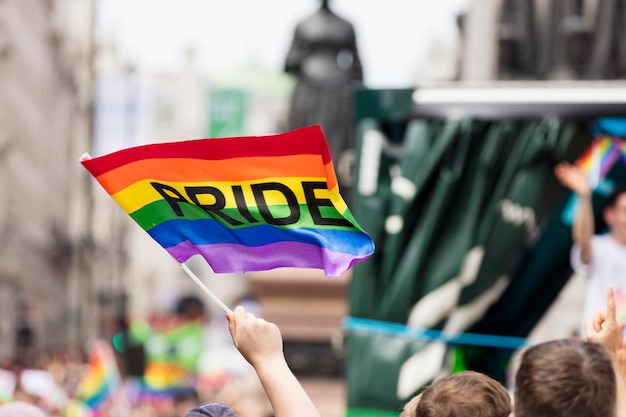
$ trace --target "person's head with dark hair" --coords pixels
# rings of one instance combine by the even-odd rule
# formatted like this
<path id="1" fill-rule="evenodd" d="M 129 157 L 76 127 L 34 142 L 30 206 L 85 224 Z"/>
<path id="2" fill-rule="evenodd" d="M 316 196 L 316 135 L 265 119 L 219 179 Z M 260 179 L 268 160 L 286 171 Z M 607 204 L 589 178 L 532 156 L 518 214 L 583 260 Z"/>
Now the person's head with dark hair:
<path id="1" fill-rule="evenodd" d="M 604 219 L 609 227 L 610 228 L 610 232 L 618 242 L 626 242 L 626 186 L 619 186 L 607 197 L 606 204 L 604 211 Z"/>
<path id="2" fill-rule="evenodd" d="M 231 408 L 223 404 L 219 403 L 208 403 L 194 408 L 185 414 L 184 417 L 238 417 Z"/>
<path id="3" fill-rule="evenodd" d="M 514 417 L 614 417 L 616 412 L 616 381 L 610 355 L 602 346 L 573 339 L 547 342 L 530 347 L 522 354 L 519 368 L 515 380 L 514 405 Z"/>
<path id="4" fill-rule="evenodd" d="M 176 310 L 176 314 L 185 320 L 197 320 L 204 316 L 206 310 L 204 304 L 201 299 L 195 296 L 185 296 L 177 302 Z"/>
<path id="5" fill-rule="evenodd" d="M 400 417 L 508 417 L 511 410 L 511 398 L 506 389 L 498 382 L 484 374 L 472 371 L 466 371 L 436 379 L 432 384 L 406 404 Z"/>
<path id="6" fill-rule="evenodd" d="M 623 195 L 626 195 L 626 186 L 622 185 L 620 185 L 611 192 L 608 196 L 606 202 L 606 207 L 615 207 L 619 198 Z"/>
<path id="7" fill-rule="evenodd" d="M 181 416 L 185 415 L 188 411 L 196 407 L 199 402 L 199 395 L 197 390 L 193 387 L 189 386 L 180 388 L 174 392 L 174 406 L 176 410 L 176 415 Z"/>
<path id="8" fill-rule="evenodd" d="M 197 403 L 199 399 L 198 391 L 194 387 L 190 386 L 182 387 L 174 391 L 173 396 L 175 402 L 190 401 L 194 401 Z"/>

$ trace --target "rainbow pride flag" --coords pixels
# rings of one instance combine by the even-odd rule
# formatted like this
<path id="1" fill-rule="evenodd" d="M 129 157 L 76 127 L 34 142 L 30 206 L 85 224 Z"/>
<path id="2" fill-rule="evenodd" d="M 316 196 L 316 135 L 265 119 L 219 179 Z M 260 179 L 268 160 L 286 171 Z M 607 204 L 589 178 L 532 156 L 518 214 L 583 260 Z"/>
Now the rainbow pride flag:
<path id="1" fill-rule="evenodd" d="M 329 276 L 340 276 L 356 263 L 367 258 L 374 250 L 373 241 L 359 226 L 340 195 L 329 148 L 320 126 L 311 126 L 282 134 L 267 136 L 206 139 L 148 145 L 130 148 L 92 159 L 85 155 L 81 160 L 83 165 L 126 212 L 181 264 L 194 255 L 201 255 L 216 273 L 225 273 L 267 270 L 282 267 L 320 268 Z"/>
<path id="2" fill-rule="evenodd" d="M 105 341 L 99 340 L 94 343 L 90 355 L 89 360 L 77 389 L 76 398 L 90 409 L 97 412 L 107 405 L 113 398 L 114 394 L 122 385 L 121 377 L 115 359 L 112 349 Z"/>
<path id="3" fill-rule="evenodd" d="M 592 143 L 578 159 L 576 162 L 588 175 L 593 186 L 596 186 L 599 180 L 604 178 L 617 161 L 621 160 L 626 163 L 626 141 L 621 138 L 604 135 L 599 135 L 593 139 Z"/>
<path id="4" fill-rule="evenodd" d="M 602 187 L 602 181 L 619 160 L 626 165 L 626 141 L 624 138 L 601 134 L 594 137 L 591 143 L 575 162 L 586 174 L 592 190 L 596 190 Z M 579 197 L 573 192 L 570 199 L 562 213 L 562 219 L 565 224 L 573 225 L 575 213 L 579 203 Z"/>

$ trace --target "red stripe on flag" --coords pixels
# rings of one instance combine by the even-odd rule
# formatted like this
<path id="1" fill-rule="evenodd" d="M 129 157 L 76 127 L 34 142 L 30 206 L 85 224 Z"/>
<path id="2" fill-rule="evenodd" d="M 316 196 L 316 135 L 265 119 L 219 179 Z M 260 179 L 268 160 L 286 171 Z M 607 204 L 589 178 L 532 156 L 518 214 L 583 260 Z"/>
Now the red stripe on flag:
<path id="1" fill-rule="evenodd" d="M 118 151 L 104 156 L 82 161 L 83 166 L 96 177 L 111 170 L 135 161 L 156 158 L 188 158 L 212 160 L 217 160 L 246 157 L 266 157 L 304 154 L 321 155 L 324 165 L 331 160 L 330 152 L 322 130 L 320 126 L 310 126 L 281 134 L 258 137 L 260 136 L 192 140 L 180 142 L 164 143 L 144 145 Z M 264 140 L 254 140 L 260 138 Z"/>

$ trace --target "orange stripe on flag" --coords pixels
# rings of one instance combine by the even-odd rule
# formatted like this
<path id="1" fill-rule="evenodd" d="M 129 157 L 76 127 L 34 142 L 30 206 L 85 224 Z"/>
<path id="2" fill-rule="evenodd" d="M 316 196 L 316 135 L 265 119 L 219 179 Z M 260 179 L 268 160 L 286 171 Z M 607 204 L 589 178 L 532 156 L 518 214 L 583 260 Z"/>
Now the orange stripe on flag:
<path id="1" fill-rule="evenodd" d="M 226 181 L 231 182 L 257 180 L 267 174 L 269 165 L 273 177 L 325 177 L 325 172 L 321 165 L 321 159 L 319 155 L 293 155 L 295 156 L 267 157 L 252 157 L 213 161 L 196 159 L 180 158 L 146 159 L 127 164 L 101 175 L 96 179 L 103 184 L 107 184 L 107 190 L 110 194 L 114 194 L 139 181 L 148 178 L 162 181 L 181 182 Z M 333 183 L 328 185 L 330 189 L 337 183 L 335 178 Z"/>

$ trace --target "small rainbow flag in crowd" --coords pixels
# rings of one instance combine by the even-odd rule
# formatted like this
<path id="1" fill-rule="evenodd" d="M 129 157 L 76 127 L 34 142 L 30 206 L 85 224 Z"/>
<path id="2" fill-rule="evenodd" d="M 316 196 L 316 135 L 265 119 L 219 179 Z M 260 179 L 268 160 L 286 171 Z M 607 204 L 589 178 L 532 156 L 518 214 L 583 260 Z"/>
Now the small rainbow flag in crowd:
<path id="1" fill-rule="evenodd" d="M 100 410 L 108 404 L 113 398 L 114 394 L 122 385 L 121 377 L 117 365 L 112 349 L 109 344 L 101 340 L 97 340 L 94 344 L 91 351 L 90 356 L 81 380 L 77 388 L 76 398 L 91 410 L 96 411 Z"/>
<path id="2" fill-rule="evenodd" d="M 595 136 L 591 143 L 575 162 L 586 174 L 590 185 L 593 190 L 597 190 L 603 188 L 603 180 L 619 160 L 626 165 L 626 141 L 622 138 L 603 134 Z M 565 224 L 572 225 L 579 199 L 579 197 L 573 192 L 562 214 L 562 219 Z M 610 188 L 607 193 L 611 191 Z"/>
<path id="3" fill-rule="evenodd" d="M 358 225 L 340 194 L 327 142 L 320 126 L 312 126 L 281 134 L 269 136 L 205 139 L 138 146 L 91 159 L 87 155 L 80 159 L 82 164 L 125 211 L 181 264 L 194 255 L 202 255 L 215 272 L 224 273 L 266 270 L 282 267 L 320 268 L 329 276 L 340 276 L 356 263 L 367 258 L 374 250 L 373 241 Z"/>
<path id="4" fill-rule="evenodd" d="M 626 163 L 626 141 L 620 138 L 606 135 L 601 135 L 594 138 L 591 144 L 578 159 L 577 163 L 589 176 L 593 186 L 596 186 L 599 180 L 605 177 L 616 162 L 620 160 Z"/>

